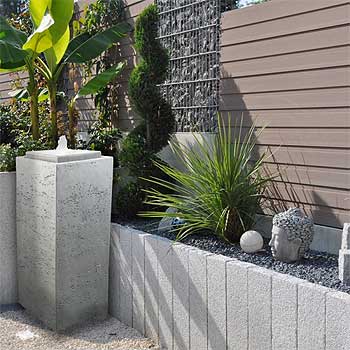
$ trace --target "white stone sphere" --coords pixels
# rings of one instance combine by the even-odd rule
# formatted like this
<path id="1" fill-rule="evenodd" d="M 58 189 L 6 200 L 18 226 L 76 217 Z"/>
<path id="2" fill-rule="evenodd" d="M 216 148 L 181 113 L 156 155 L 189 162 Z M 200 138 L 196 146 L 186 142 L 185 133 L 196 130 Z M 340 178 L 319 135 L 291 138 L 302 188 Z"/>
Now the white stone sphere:
<path id="1" fill-rule="evenodd" d="M 256 231 L 252 230 L 245 232 L 241 237 L 240 241 L 240 245 L 242 250 L 247 253 L 253 253 L 258 251 L 262 249 L 263 247 L 263 239 L 260 233 Z"/>

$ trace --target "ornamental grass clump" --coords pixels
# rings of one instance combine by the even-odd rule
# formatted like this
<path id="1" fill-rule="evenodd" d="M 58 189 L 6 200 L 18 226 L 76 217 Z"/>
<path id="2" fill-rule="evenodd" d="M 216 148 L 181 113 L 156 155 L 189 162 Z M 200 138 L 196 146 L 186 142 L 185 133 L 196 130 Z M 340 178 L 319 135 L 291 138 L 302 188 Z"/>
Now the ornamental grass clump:
<path id="1" fill-rule="evenodd" d="M 177 240 L 181 240 L 193 233 L 213 233 L 226 241 L 233 243 L 238 242 L 242 234 L 247 230 L 251 229 L 255 221 L 255 216 L 260 206 L 267 183 L 273 178 L 269 175 L 264 175 L 263 164 L 268 158 L 266 152 L 256 158 L 252 157 L 256 141 L 262 131 L 255 134 L 255 125 L 247 130 L 241 126 L 232 129 L 237 131 L 232 133 L 230 122 L 226 130 L 221 120 L 219 126 L 219 132 L 212 142 L 206 140 L 200 141 L 197 136 L 193 135 L 198 145 L 198 150 L 172 141 L 171 146 L 185 169 L 182 171 L 160 163 L 155 164 L 172 180 L 168 181 L 153 177 L 146 180 L 162 190 L 147 189 L 147 203 L 157 207 L 170 208 L 176 209 L 176 213 L 166 213 L 162 211 L 151 211 L 140 213 L 141 216 L 154 218 L 171 217 L 182 219 L 184 224 L 175 228 L 177 232 Z M 175 191 L 169 195 L 169 190 Z"/>

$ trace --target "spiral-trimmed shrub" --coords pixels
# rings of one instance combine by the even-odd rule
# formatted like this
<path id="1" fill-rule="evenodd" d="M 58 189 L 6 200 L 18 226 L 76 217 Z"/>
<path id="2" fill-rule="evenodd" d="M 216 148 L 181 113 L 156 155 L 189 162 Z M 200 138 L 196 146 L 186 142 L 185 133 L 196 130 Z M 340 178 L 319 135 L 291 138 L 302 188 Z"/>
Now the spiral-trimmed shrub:
<path id="1" fill-rule="evenodd" d="M 119 159 L 121 166 L 129 169 L 129 174 L 133 176 L 135 181 L 132 186 L 120 188 L 121 199 L 118 200 L 116 214 L 124 217 L 126 213 L 130 216 L 141 210 L 149 209 L 151 207 L 143 205 L 146 195 L 141 189 L 147 189 L 150 185 L 143 179 L 152 176 L 162 177 L 163 175 L 154 164 L 154 160 L 160 161 L 157 157 L 158 152 L 167 145 L 175 123 L 171 107 L 163 97 L 159 86 L 166 78 L 169 61 L 168 53 L 162 46 L 157 38 L 158 30 L 159 13 L 156 5 L 149 5 L 138 17 L 135 27 L 135 48 L 142 61 L 132 71 L 129 81 L 128 92 L 133 110 L 142 118 L 141 123 L 124 139 Z"/>
<path id="2" fill-rule="evenodd" d="M 162 96 L 159 85 L 165 80 L 169 63 L 169 58 L 167 52 L 162 46 L 157 38 L 158 30 L 159 13 L 156 5 L 150 5 L 140 14 L 136 22 L 135 29 L 135 48 L 141 59 L 140 63 L 134 68 L 129 79 L 128 94 L 133 108 L 142 119 L 140 125 L 131 132 L 128 137 L 134 141 L 138 140 L 142 153 L 146 153 L 149 155 L 156 155 L 163 147 L 167 145 L 170 135 L 173 131 L 174 127 L 174 117 L 169 104 Z M 130 142 L 130 140 L 125 140 L 122 152 L 121 159 L 128 159 L 126 166 L 130 166 L 132 159 L 128 145 L 133 144 L 133 149 L 131 153 L 135 153 L 135 142 Z M 139 168 L 147 166 L 148 160 L 145 164 L 140 164 L 140 157 L 136 157 L 134 165 Z"/>

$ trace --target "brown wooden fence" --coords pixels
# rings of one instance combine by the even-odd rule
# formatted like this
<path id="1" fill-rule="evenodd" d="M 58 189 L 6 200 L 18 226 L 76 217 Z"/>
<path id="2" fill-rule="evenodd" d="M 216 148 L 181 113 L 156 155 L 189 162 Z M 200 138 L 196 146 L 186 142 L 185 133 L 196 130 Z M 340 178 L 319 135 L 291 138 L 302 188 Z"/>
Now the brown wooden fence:
<path id="1" fill-rule="evenodd" d="M 316 223 L 338 227 L 350 220 L 350 94 L 349 85 L 350 71 L 349 66 L 350 60 L 349 33 L 350 5 L 348 0 L 272 0 L 272 2 L 225 13 L 222 19 L 221 66 L 221 96 L 220 109 L 222 114 L 236 119 L 243 115 L 245 126 L 250 126 L 254 121 L 258 127 L 267 126 L 259 141 L 259 151 L 270 149 L 274 154 L 268 166 L 273 173 L 278 169 L 281 173 L 272 186 L 270 197 L 278 207 L 297 205 L 312 213 Z"/>

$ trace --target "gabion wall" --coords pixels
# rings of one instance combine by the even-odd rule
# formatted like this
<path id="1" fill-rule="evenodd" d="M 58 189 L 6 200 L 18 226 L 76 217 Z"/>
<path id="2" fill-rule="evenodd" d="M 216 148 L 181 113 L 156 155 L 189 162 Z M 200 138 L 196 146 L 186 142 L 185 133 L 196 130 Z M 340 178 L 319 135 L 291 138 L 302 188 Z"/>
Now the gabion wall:
<path id="1" fill-rule="evenodd" d="M 161 42 L 169 50 L 170 60 L 168 79 L 162 84 L 164 95 L 172 105 L 177 120 L 177 131 L 212 131 L 216 130 L 219 94 L 219 78 L 220 74 L 219 65 L 219 41 L 221 0 L 156 0 L 160 10 L 160 23 L 159 34 Z"/>

